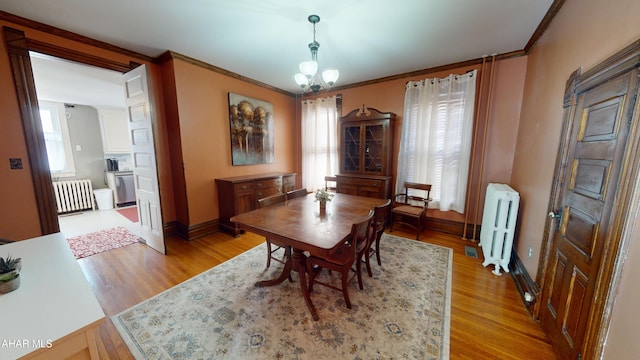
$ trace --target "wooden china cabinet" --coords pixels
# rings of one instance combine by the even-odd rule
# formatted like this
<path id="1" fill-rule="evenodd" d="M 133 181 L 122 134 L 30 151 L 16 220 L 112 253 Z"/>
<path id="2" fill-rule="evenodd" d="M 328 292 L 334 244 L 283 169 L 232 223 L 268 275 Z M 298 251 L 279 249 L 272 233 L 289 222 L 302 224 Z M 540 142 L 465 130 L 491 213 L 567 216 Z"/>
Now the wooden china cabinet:
<path id="1" fill-rule="evenodd" d="M 339 119 L 340 129 L 340 174 L 336 174 L 337 182 L 337 192 L 370 197 L 387 198 L 391 197 L 393 136 L 396 114 L 390 112 L 384 113 L 372 108 L 367 108 L 353 110 Z"/>

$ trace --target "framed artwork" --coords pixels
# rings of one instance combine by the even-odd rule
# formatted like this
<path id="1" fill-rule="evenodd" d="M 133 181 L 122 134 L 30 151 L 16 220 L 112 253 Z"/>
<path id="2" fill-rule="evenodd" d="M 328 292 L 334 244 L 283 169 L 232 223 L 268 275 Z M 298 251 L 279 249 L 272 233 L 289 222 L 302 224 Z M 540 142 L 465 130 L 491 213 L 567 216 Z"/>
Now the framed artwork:
<path id="1" fill-rule="evenodd" d="M 274 159 L 274 144 L 273 105 L 268 102 L 251 98 L 233 93 L 229 93 L 229 111 L 232 158 L 232 165 L 245 165 L 273 163 Z"/>

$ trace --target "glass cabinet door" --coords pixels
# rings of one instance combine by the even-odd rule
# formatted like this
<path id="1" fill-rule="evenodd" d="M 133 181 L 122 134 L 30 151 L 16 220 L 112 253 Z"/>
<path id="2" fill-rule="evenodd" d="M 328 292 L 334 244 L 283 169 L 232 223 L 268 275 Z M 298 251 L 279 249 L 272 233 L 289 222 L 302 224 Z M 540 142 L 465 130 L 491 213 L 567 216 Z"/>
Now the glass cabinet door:
<path id="1" fill-rule="evenodd" d="M 364 149 L 364 171 L 368 173 L 382 174 L 384 167 L 384 128 L 382 124 L 377 124 L 373 125 L 363 125 L 365 138 Z"/>
<path id="2" fill-rule="evenodd" d="M 343 171 L 348 172 L 358 172 L 360 171 L 361 133 L 361 125 L 356 125 L 354 126 L 343 126 L 343 156 L 342 160 L 343 164 Z"/>
<path id="3" fill-rule="evenodd" d="M 368 111 L 356 109 L 340 119 L 339 132 L 340 130 L 339 151 L 340 173 L 377 177 L 392 175 L 391 164 L 391 153 L 393 146 L 393 127 L 396 115 L 392 113 L 382 113 L 375 109 L 368 107 Z M 346 184 L 342 184 L 343 191 Z"/>

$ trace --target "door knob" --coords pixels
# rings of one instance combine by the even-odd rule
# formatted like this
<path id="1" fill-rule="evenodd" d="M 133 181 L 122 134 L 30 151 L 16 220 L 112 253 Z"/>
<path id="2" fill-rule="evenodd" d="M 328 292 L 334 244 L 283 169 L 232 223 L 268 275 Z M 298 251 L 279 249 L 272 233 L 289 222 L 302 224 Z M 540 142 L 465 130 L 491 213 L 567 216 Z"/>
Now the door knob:
<path id="1" fill-rule="evenodd" d="M 562 216 L 562 211 L 561 211 L 558 213 L 552 211 L 548 213 L 548 218 L 549 216 L 550 220 L 558 220 L 556 223 L 556 231 L 560 231 L 561 226 L 561 222 L 560 220 Z"/>

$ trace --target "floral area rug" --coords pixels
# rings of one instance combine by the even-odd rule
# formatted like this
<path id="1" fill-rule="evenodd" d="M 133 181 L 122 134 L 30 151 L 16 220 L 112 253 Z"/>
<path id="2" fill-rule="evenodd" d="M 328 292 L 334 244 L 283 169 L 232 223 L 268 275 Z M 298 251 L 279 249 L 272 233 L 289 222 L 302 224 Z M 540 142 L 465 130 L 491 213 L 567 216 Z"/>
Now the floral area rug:
<path id="1" fill-rule="evenodd" d="M 320 317 L 319 321 L 313 320 L 304 302 L 297 274 L 293 275 L 294 281 L 263 288 L 253 286 L 256 281 L 275 277 L 281 269 L 281 263 L 266 269 L 266 248 L 263 244 L 182 283 L 111 318 L 113 322 L 136 359 L 416 359 L 449 359 L 449 349 L 452 249 L 441 247 L 386 234 L 381 241 L 382 267 L 372 262 L 373 278 L 363 275 L 365 289 L 359 291 L 356 278 L 348 284 L 353 309 L 346 309 L 342 293 L 322 286 L 315 286 L 311 297 Z M 340 285 L 340 274 L 324 271 L 319 275 Z"/>
<path id="2" fill-rule="evenodd" d="M 139 237 L 133 234 L 123 227 L 112 228 L 74 237 L 68 238 L 67 240 L 74 255 L 78 259 L 86 257 L 109 250 L 132 244 L 140 241 Z"/>

